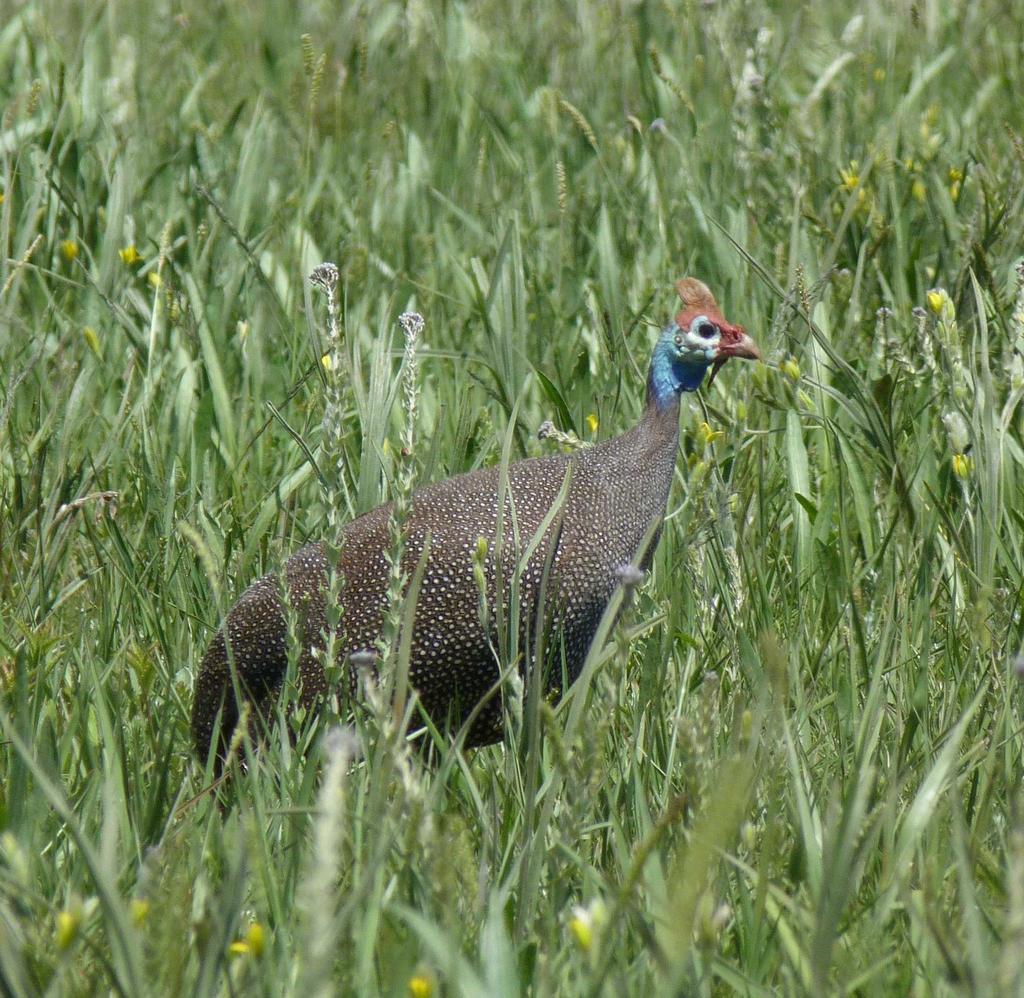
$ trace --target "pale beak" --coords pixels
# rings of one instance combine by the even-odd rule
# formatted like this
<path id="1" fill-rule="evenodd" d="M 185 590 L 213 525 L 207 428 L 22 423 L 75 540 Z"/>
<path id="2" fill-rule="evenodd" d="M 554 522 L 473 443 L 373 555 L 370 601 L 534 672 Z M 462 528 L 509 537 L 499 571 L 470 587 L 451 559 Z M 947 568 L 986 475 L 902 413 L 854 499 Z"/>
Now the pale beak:
<path id="1" fill-rule="evenodd" d="M 740 332 L 739 338 L 731 342 L 721 344 L 719 348 L 718 359 L 725 360 L 733 357 L 754 360 L 762 360 L 762 355 L 754 340 L 744 332 Z"/>
<path id="2" fill-rule="evenodd" d="M 739 358 L 751 360 L 762 360 L 762 355 L 754 340 L 741 329 L 735 338 L 720 343 L 717 356 L 712 365 L 707 384 L 710 389 L 721 367 L 731 358 Z"/>

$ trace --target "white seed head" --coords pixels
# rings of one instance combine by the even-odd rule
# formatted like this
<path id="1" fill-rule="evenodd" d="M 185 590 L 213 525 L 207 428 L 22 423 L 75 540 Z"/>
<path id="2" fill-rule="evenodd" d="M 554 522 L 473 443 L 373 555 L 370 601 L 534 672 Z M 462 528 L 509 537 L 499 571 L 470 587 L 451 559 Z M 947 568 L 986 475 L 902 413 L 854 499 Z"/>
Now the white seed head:
<path id="1" fill-rule="evenodd" d="M 644 578 L 644 572 L 637 567 L 631 564 L 625 564 L 618 567 L 616 573 L 622 585 L 626 588 L 634 588 L 642 583 Z"/>
<path id="2" fill-rule="evenodd" d="M 332 294 L 337 285 L 339 278 L 339 272 L 338 268 L 334 263 L 328 262 L 324 262 L 317 266 L 311 273 L 309 277 L 310 283 L 314 286 L 319 287 L 329 294 Z"/>
<path id="3" fill-rule="evenodd" d="M 425 326 L 425 322 L 422 316 L 416 312 L 403 312 L 399 318 L 399 322 L 407 338 L 414 341 L 419 337 Z"/>
<path id="4" fill-rule="evenodd" d="M 958 412 L 950 411 L 942 416 L 942 421 L 947 431 L 951 447 L 955 453 L 962 453 L 966 450 L 969 440 L 969 432 L 966 422 Z"/>

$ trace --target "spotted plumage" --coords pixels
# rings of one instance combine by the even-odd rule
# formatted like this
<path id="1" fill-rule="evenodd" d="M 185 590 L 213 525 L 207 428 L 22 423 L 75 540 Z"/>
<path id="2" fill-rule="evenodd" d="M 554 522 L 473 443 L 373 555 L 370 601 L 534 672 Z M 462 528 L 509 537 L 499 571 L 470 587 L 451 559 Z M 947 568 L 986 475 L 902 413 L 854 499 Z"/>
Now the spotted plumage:
<path id="1" fill-rule="evenodd" d="M 523 660 L 531 668 L 541 592 L 547 645 L 545 687 L 554 696 L 576 678 L 623 566 L 650 563 L 668 498 L 677 448 L 680 393 L 696 389 L 710 366 L 714 371 L 731 356 L 758 357 L 757 349 L 741 328 L 726 323 L 704 284 L 687 278 L 677 285 L 684 308 L 661 334 L 652 358 L 645 411 L 639 424 L 619 437 L 580 451 L 520 461 L 509 466 L 504 492 L 498 467 L 483 469 L 420 488 L 413 496 L 405 524 L 404 572 L 411 576 L 430 540 L 414 618 L 409 679 L 428 715 L 440 726 L 454 731 L 489 692 L 467 733 L 466 745 L 486 744 L 502 738 L 502 705 L 494 690 L 500 672 L 493 650 L 499 644 L 493 623 L 484 628 L 473 558 L 482 537 L 487 542 L 483 565 L 490 616 L 516 592 Z M 242 595 L 206 652 L 195 687 L 192 727 L 197 754 L 205 760 L 215 742 L 219 759 L 239 717 L 230 664 L 257 720 L 266 717 L 276 700 L 287 668 L 287 626 L 281 586 L 299 623 L 300 651 L 298 669 L 300 703 L 315 708 L 329 690 L 316 650 L 323 647 L 328 567 L 323 544 L 309 544 L 288 560 L 282 573 L 261 578 Z M 348 668 L 349 693 L 357 691 L 356 653 L 374 648 L 382 628 L 389 574 L 386 554 L 392 539 L 390 503 L 353 520 L 342 532 L 340 569 L 344 582 L 338 644 Z M 512 589 L 516 565 L 543 528 L 543 533 Z M 654 533 L 645 552 L 639 549 L 653 527 Z"/>

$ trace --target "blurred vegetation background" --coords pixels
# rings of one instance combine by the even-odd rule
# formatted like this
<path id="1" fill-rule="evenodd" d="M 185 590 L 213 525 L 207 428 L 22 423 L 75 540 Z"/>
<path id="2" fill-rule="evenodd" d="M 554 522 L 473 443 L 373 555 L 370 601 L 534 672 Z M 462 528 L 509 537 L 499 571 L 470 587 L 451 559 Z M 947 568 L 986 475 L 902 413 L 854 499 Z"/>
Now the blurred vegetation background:
<path id="1" fill-rule="evenodd" d="M 721 2 L 553 3 L 235 3 L 3 2 L 0 15 L 0 972 L 5 992 L 159 994 L 1020 994 L 1024 989 L 1024 819 L 1021 815 L 1024 397 L 1024 6 L 995 0 L 878 4 Z M 393 495 L 394 482 L 426 481 L 552 447 L 535 433 L 546 418 L 587 441 L 616 434 L 639 418 L 652 331 L 674 311 L 673 281 L 699 275 L 766 351 L 766 365 L 729 365 L 712 388 L 685 400 L 678 478 L 654 570 L 587 687 L 543 715 L 545 734 L 424 766 L 369 713 L 353 717 L 366 756 L 354 762 L 345 737 L 292 746 L 286 728 L 222 789 L 223 809 L 189 754 L 190 685 L 206 642 L 239 592 L 307 539 Z M 323 458 L 325 311 L 305 279 L 323 259 L 339 264 L 348 364 L 340 466 Z M 414 452 L 403 459 L 399 312 L 424 314 Z"/>

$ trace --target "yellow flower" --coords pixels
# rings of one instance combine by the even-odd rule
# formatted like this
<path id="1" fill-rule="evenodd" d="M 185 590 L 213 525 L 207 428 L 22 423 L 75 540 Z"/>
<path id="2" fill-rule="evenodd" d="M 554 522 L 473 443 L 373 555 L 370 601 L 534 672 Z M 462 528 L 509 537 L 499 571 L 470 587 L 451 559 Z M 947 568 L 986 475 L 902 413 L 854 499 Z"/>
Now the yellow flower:
<path id="1" fill-rule="evenodd" d="M 924 202 L 926 195 L 926 188 L 923 182 L 919 179 L 915 179 L 912 183 L 911 190 L 912 197 L 919 202 Z"/>
<path id="2" fill-rule="evenodd" d="M 79 248 L 76 240 L 72 239 L 61 241 L 60 249 L 61 254 L 67 262 L 73 262 L 77 257 L 79 252 Z"/>
<path id="3" fill-rule="evenodd" d="M 330 354 L 326 353 L 321 356 L 321 363 L 324 369 L 328 371 L 332 370 L 332 360 Z"/>
<path id="4" fill-rule="evenodd" d="M 958 201 L 964 176 L 963 171 L 957 168 L 951 168 L 948 175 L 950 183 L 949 188 L 950 197 L 954 202 Z"/>
<path id="5" fill-rule="evenodd" d="M 102 358 L 102 349 L 98 334 L 96 329 L 90 326 L 83 327 L 83 336 L 88 346 L 98 358 Z"/>
<path id="6" fill-rule="evenodd" d="M 943 312 L 946 304 L 949 300 L 948 293 L 942 288 L 933 288 L 926 293 L 926 300 L 929 307 L 934 314 L 939 315 Z"/>
<path id="7" fill-rule="evenodd" d="M 780 369 L 794 382 L 798 380 L 801 376 L 801 370 L 798 362 L 793 356 L 780 363 Z"/>
<path id="8" fill-rule="evenodd" d="M 249 946 L 253 956 L 258 958 L 263 955 L 264 950 L 265 936 L 263 926 L 258 922 L 252 922 L 247 931 L 245 939 Z"/>
<path id="9" fill-rule="evenodd" d="M 158 290 L 162 284 L 162 279 L 160 274 L 155 271 L 150 271 L 147 275 L 147 280 L 151 287 Z"/>
<path id="10" fill-rule="evenodd" d="M 886 76 L 886 72 L 884 68 L 878 67 L 873 72 L 873 76 L 875 81 L 880 83 L 884 81 Z"/>
<path id="11" fill-rule="evenodd" d="M 581 915 L 576 915 L 570 919 L 569 928 L 571 934 L 575 942 L 583 952 L 589 952 L 593 944 L 593 935 L 591 921 Z"/>
<path id="12" fill-rule="evenodd" d="M 56 943 L 59 951 L 66 951 L 74 942 L 78 935 L 81 922 L 80 911 L 65 909 L 57 914 L 56 921 Z"/>
<path id="13" fill-rule="evenodd" d="M 587 414 L 586 421 L 589 431 L 594 435 L 597 431 L 599 426 L 599 422 L 595 413 Z"/>
<path id="14" fill-rule="evenodd" d="M 704 446 L 710 445 L 720 438 L 724 437 L 724 431 L 714 431 L 706 421 L 700 424 L 698 428 L 698 435 Z"/>
<path id="15" fill-rule="evenodd" d="M 143 258 L 133 243 L 119 250 L 119 254 L 120 258 L 124 264 L 130 266 L 139 262 Z"/>
<path id="16" fill-rule="evenodd" d="M 434 988 L 433 983 L 429 977 L 422 973 L 417 973 L 408 980 L 408 991 L 410 998 L 431 998 L 434 992 Z"/>
<path id="17" fill-rule="evenodd" d="M 264 929 L 260 923 L 254 921 L 249 925 L 243 938 L 230 944 L 229 949 L 229 954 L 235 956 L 249 955 L 258 960 L 263 955 L 265 940 Z"/>
<path id="18" fill-rule="evenodd" d="M 587 907 L 573 906 L 568 924 L 569 932 L 576 944 L 582 952 L 589 953 L 595 945 L 595 938 L 601 931 L 607 923 L 608 915 L 604 901 L 599 898 L 592 901 Z"/>
<path id="19" fill-rule="evenodd" d="M 847 169 L 840 169 L 841 185 L 842 189 L 851 192 L 859 187 L 860 183 L 859 168 L 859 162 L 856 160 L 852 160 Z"/>
<path id="20" fill-rule="evenodd" d="M 137 926 L 141 926 L 145 921 L 148 916 L 150 909 L 150 902 L 143 898 L 133 898 L 130 902 L 130 913 L 133 923 Z"/>
<path id="21" fill-rule="evenodd" d="M 956 453 L 952 459 L 952 467 L 955 475 L 963 480 L 969 477 L 973 467 L 973 463 L 970 457 L 962 453 Z"/>

